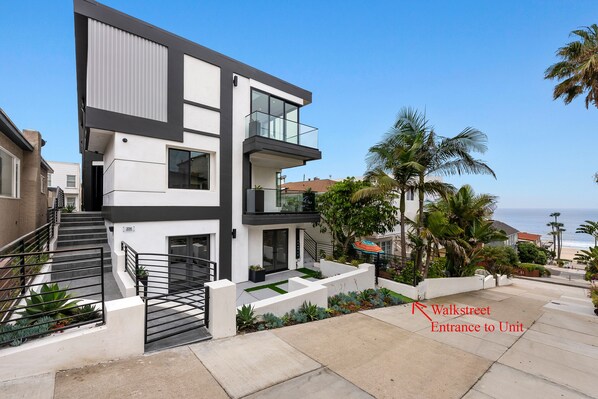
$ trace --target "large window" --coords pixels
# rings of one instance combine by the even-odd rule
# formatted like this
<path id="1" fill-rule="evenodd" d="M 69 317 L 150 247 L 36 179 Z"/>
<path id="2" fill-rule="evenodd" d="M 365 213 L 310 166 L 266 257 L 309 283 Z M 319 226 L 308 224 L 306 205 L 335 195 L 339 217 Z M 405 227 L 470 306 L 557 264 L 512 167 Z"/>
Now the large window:
<path id="1" fill-rule="evenodd" d="M 67 188 L 76 188 L 76 175 L 67 175 L 66 178 L 67 178 L 66 185 Z"/>
<path id="2" fill-rule="evenodd" d="M 52 187 L 52 173 L 48 173 L 47 175 L 47 179 L 48 187 Z"/>
<path id="3" fill-rule="evenodd" d="M 11 154 L 0 148 L 0 196 L 16 198 L 19 197 L 19 171 L 20 163 L 18 159 Z"/>
<path id="4" fill-rule="evenodd" d="M 175 149 L 169 149 L 169 164 L 168 187 L 178 189 L 185 189 L 210 190 L 210 153 L 190 151 Z"/>
<path id="5" fill-rule="evenodd" d="M 251 113 L 258 112 L 259 114 L 254 116 L 255 119 L 265 126 L 260 126 L 261 130 L 266 130 L 268 134 L 259 134 L 265 136 L 279 140 L 295 143 L 299 143 L 298 133 L 299 109 L 297 105 L 288 102 L 255 89 L 251 90 Z M 270 116 L 265 119 L 264 116 Z"/>

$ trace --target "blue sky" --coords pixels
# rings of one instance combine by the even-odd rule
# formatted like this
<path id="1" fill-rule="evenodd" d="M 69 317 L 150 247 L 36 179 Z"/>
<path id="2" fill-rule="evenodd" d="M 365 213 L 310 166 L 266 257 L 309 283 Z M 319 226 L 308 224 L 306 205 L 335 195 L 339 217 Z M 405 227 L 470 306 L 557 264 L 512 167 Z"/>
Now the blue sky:
<path id="1" fill-rule="evenodd" d="M 424 110 L 440 135 L 452 135 L 471 125 L 488 134 L 490 150 L 482 156 L 497 173 L 498 180 L 483 175 L 446 179 L 456 185 L 470 183 L 478 191 L 500 196 L 500 207 L 597 208 L 598 185 L 592 183 L 592 175 L 598 168 L 596 153 L 598 146 L 598 109 L 586 110 L 581 99 L 568 106 L 552 99 L 553 82 L 543 80 L 543 71 L 556 60 L 554 52 L 569 40 L 570 30 L 597 22 L 598 2 L 590 1 L 451 1 L 390 1 L 386 2 L 316 1 L 257 1 L 247 2 L 211 1 L 105 0 L 105 4 L 218 51 L 312 91 L 313 103 L 302 110 L 302 122 L 319 128 L 323 159 L 286 172 L 289 181 L 316 176 L 322 178 L 364 174 L 367 149 L 382 137 L 403 105 Z M 0 17 L 0 43 L 4 56 L 0 66 L 0 105 L 20 128 L 39 129 L 48 142 L 43 153 L 47 160 L 80 161 L 77 144 L 77 121 L 72 1 L 3 1 Z"/>

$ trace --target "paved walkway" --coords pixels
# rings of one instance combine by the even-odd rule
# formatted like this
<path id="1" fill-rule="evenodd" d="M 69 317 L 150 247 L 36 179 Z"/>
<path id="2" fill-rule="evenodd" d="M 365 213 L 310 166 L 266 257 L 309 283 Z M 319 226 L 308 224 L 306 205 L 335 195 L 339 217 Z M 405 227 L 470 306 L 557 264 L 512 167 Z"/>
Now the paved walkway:
<path id="1" fill-rule="evenodd" d="M 12 398 L 182 398 L 289 398 L 463 398 L 467 399 L 510 398 L 589 398 L 598 396 L 598 321 L 583 289 L 518 279 L 512 286 L 440 298 L 426 302 L 429 314 L 433 303 L 491 307 L 489 316 L 432 316 L 433 320 L 441 323 L 495 325 L 495 332 L 451 333 L 431 332 L 431 323 L 421 314 L 412 315 L 410 305 L 374 310 L 300 325 L 196 344 L 141 357 L 58 373 L 0 386 L 0 392 Z M 523 324 L 524 332 L 498 332 L 502 321 L 514 325 Z"/>

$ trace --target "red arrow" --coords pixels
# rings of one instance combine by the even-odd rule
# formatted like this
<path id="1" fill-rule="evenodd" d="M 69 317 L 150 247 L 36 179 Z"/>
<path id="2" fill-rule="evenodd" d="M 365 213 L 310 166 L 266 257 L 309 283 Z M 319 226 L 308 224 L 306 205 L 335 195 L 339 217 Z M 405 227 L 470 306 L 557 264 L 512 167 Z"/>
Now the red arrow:
<path id="1" fill-rule="evenodd" d="M 416 308 L 421 311 L 428 320 L 432 322 L 432 320 L 430 317 L 424 310 L 427 306 L 421 303 L 417 302 L 413 302 L 412 305 L 412 314 L 414 314 Z"/>

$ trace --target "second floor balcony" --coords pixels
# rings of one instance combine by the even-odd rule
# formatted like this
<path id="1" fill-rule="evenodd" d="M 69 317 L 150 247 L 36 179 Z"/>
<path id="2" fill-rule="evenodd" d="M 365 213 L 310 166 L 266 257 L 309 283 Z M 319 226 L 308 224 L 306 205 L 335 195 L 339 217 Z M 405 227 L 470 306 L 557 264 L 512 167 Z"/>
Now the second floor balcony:
<path id="1" fill-rule="evenodd" d="M 316 193 L 281 189 L 259 188 L 248 189 L 246 193 L 246 207 L 243 219 L 245 224 L 267 224 L 313 222 L 319 221 L 319 214 L 316 210 L 315 197 Z"/>
<path id="2" fill-rule="evenodd" d="M 311 148 L 318 149 L 318 129 L 313 127 L 280 117 L 267 114 L 262 112 L 257 111 L 250 114 L 246 117 L 246 138 L 257 136 Z"/>
<path id="3" fill-rule="evenodd" d="M 278 167 L 285 168 L 303 165 L 309 161 L 320 159 L 322 154 L 318 148 L 318 129 L 289 120 L 256 111 L 246 117 L 246 138 L 243 144 L 244 154 L 248 154 L 252 157 L 261 154 L 278 157 L 281 161 Z"/>

